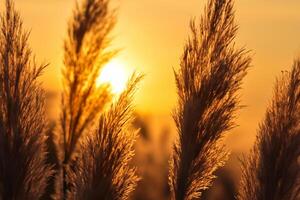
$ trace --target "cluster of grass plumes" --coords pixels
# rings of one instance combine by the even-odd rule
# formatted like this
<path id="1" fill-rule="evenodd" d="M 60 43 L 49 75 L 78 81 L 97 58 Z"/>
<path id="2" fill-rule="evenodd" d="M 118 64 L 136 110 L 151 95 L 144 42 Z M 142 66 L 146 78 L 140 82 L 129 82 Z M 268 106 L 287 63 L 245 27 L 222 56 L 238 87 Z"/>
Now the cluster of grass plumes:
<path id="1" fill-rule="evenodd" d="M 291 72 L 285 72 L 279 80 L 277 80 L 272 101 L 266 112 L 265 119 L 261 124 L 258 133 L 256 142 L 248 159 L 243 162 L 243 172 L 241 185 L 239 195 L 239 200 L 295 200 L 300 198 L 300 172 L 297 160 L 300 155 L 300 58 L 294 62 Z"/>
<path id="2" fill-rule="evenodd" d="M 28 33 L 23 31 L 22 22 L 19 15 L 15 10 L 11 1 L 6 0 L 6 11 L 1 14 L 0 51 L 0 134 L 0 199 L 6 200 L 15 199 L 40 199 L 47 184 L 47 180 L 51 174 L 51 167 L 45 163 L 46 155 L 45 143 L 46 139 L 44 132 L 46 119 L 44 113 L 45 110 L 44 105 L 45 100 L 43 91 L 40 86 L 38 79 L 46 65 L 37 65 L 32 57 L 31 51 L 28 45 Z"/>
<path id="3" fill-rule="evenodd" d="M 242 80 L 249 66 L 250 60 L 244 49 L 235 50 L 232 42 L 236 34 L 237 28 L 234 22 L 233 0 L 210 0 L 201 19 L 199 29 L 192 20 L 191 27 L 192 34 L 185 47 L 179 71 L 175 75 L 179 100 L 174 116 L 178 132 L 178 139 L 174 147 L 173 157 L 171 161 L 170 174 L 170 184 L 172 195 L 172 199 L 193 199 L 201 197 L 201 191 L 205 190 L 210 185 L 213 178 L 213 172 L 224 164 L 227 154 L 220 142 L 225 132 L 231 129 L 234 125 L 233 119 L 235 111 L 239 108 L 239 99 L 237 95 Z"/>
<path id="4" fill-rule="evenodd" d="M 138 180 L 136 173 L 136 169 L 131 167 L 129 162 L 134 155 L 133 148 L 134 143 L 137 136 L 136 131 L 130 130 L 131 124 L 133 120 L 133 112 L 131 103 L 134 92 L 135 92 L 137 83 L 141 80 L 141 76 L 133 75 L 129 82 L 126 90 L 122 93 L 117 101 L 104 113 L 100 117 L 97 128 L 92 134 L 87 137 L 82 146 L 83 149 L 73 170 L 69 171 L 70 180 L 74 183 L 74 189 L 71 194 L 71 199 L 92 199 L 123 200 L 128 199 L 131 193 L 134 189 Z"/>
<path id="5" fill-rule="evenodd" d="M 138 84 L 143 77 L 133 73 L 125 90 L 116 100 L 112 102 L 109 87 L 95 84 L 103 65 L 115 55 L 116 51 L 109 50 L 110 39 L 109 35 L 115 23 L 114 12 L 109 9 L 109 0 L 83 0 L 82 4 L 77 4 L 68 27 L 68 36 L 64 43 L 64 60 L 62 102 L 58 130 L 55 122 L 51 123 L 46 119 L 45 102 L 45 94 L 38 79 L 46 66 L 36 64 L 28 44 L 28 33 L 23 31 L 20 16 L 14 9 L 12 1 L 6 0 L 6 12 L 2 13 L 0 19 L 0 200 L 39 199 L 92 199 L 124 200 L 129 199 L 139 180 L 136 170 L 130 162 L 134 155 L 134 144 L 138 134 L 131 125 L 133 121 L 133 111 L 132 100 Z M 245 49 L 236 49 L 234 44 L 237 28 L 234 21 L 233 0 L 209 0 L 199 26 L 191 21 L 191 36 L 185 46 L 179 71 L 175 75 L 179 100 L 174 116 L 178 134 L 169 168 L 169 182 L 171 199 L 178 200 L 199 199 L 203 191 L 211 185 L 216 170 L 224 165 L 228 154 L 222 142 L 223 136 L 235 126 L 234 120 L 236 111 L 240 108 L 238 92 L 251 60 Z M 265 119 L 260 127 L 255 145 L 248 159 L 244 162 L 242 180 L 238 198 L 242 200 L 291 200 L 300 198 L 300 176 L 298 163 L 300 152 L 300 58 L 294 62 L 292 71 L 286 73 L 277 82 L 272 103 L 267 110 Z"/>
<path id="6" fill-rule="evenodd" d="M 115 51 L 108 51 L 107 48 L 110 42 L 109 34 L 115 23 L 114 15 L 109 10 L 109 0 L 86 0 L 80 5 L 77 4 L 68 27 L 68 36 L 65 41 L 64 50 L 64 63 L 65 67 L 63 71 L 64 78 L 64 90 L 62 96 L 61 130 L 63 137 L 63 144 L 64 152 L 63 159 L 65 164 L 68 163 L 75 151 L 77 143 L 80 137 L 93 123 L 110 98 L 109 91 L 106 86 L 97 87 L 96 82 L 97 78 L 102 67 L 115 53 Z"/>

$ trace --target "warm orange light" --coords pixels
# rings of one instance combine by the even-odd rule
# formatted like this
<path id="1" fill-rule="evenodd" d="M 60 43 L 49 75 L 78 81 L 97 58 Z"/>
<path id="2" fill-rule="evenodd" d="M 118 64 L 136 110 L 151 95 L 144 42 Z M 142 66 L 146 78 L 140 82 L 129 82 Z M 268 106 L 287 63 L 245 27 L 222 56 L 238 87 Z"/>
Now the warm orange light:
<path id="1" fill-rule="evenodd" d="M 105 84 L 109 84 L 111 86 L 111 90 L 113 94 L 117 95 L 121 93 L 126 88 L 126 84 L 128 79 L 128 73 L 125 68 L 123 64 L 119 61 L 117 60 L 113 60 L 106 65 L 105 65 L 100 74 L 97 80 L 97 84 L 99 85 L 105 83 Z"/>

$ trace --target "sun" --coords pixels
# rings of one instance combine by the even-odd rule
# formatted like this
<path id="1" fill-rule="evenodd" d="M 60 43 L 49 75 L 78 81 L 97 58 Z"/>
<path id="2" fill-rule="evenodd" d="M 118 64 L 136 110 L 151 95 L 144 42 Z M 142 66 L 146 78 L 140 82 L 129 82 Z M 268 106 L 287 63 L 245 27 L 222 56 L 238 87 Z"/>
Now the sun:
<path id="1" fill-rule="evenodd" d="M 118 60 L 112 60 L 112 61 L 105 65 L 101 71 L 101 72 L 97 80 L 97 85 L 104 84 L 109 84 L 111 88 L 111 92 L 116 95 L 120 94 L 121 93 L 125 90 L 128 79 L 128 71 L 126 71 L 125 67 L 122 62 L 121 62 Z"/>

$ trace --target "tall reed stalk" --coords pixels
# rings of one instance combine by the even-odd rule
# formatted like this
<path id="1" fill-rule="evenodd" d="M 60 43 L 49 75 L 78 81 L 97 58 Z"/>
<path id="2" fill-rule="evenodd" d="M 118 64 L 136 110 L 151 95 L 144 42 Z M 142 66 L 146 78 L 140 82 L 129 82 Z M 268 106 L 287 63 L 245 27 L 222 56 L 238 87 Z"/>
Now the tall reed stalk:
<path id="1" fill-rule="evenodd" d="M 69 186 L 66 179 L 66 171 L 69 166 L 70 160 L 74 159 L 74 154 L 77 152 L 76 147 L 81 136 L 89 130 L 103 109 L 106 104 L 110 99 L 110 94 L 108 88 L 104 86 L 97 86 L 96 81 L 102 66 L 117 52 L 106 49 L 110 43 L 109 34 L 115 23 L 114 13 L 109 10 L 109 0 L 84 0 L 80 6 L 77 2 L 70 21 L 68 25 L 68 36 L 65 41 L 64 46 L 64 62 L 63 79 L 62 108 L 60 123 L 62 139 L 62 166 L 63 192 L 65 197 Z"/>
<path id="2" fill-rule="evenodd" d="M 235 116 L 235 112 L 239 107 L 239 98 L 237 93 L 240 88 L 242 79 L 245 75 L 251 59 L 247 55 L 244 49 L 235 50 L 233 41 L 236 35 L 237 27 L 234 21 L 233 0 L 209 0 L 199 24 L 198 27 L 192 19 L 191 24 L 191 36 L 185 46 L 182 57 L 179 71 L 174 73 L 177 85 L 177 91 L 179 99 L 178 104 L 174 113 L 174 118 L 177 128 L 178 134 L 178 138 L 174 148 L 170 169 L 169 182 L 171 190 L 171 198 L 178 200 L 196 199 L 200 197 L 202 192 L 210 186 L 213 179 L 215 170 L 224 165 L 224 163 L 227 157 L 227 153 L 221 141 L 226 132 L 233 128 L 235 124 L 233 120 Z"/>
<path id="3" fill-rule="evenodd" d="M 28 44 L 29 33 L 23 30 L 22 21 L 18 13 L 15 9 L 12 1 L 6 0 L 5 12 L 1 14 L 0 47 L 0 199 L 7 200 L 39 199 L 42 195 L 45 189 L 48 179 L 52 173 L 50 166 L 46 165 L 45 161 L 46 157 L 45 144 L 46 139 L 45 128 L 46 123 L 44 101 L 45 103 L 45 94 L 40 85 L 38 79 L 46 66 L 36 64 Z"/>
<path id="4" fill-rule="evenodd" d="M 295 200 L 300 198 L 300 173 L 298 160 L 300 155 L 300 57 L 294 63 L 290 72 L 284 72 L 282 76 L 276 81 L 273 98 L 266 112 L 264 121 L 260 125 L 255 144 L 249 157 L 243 163 L 242 178 L 239 195 L 239 200 Z"/>

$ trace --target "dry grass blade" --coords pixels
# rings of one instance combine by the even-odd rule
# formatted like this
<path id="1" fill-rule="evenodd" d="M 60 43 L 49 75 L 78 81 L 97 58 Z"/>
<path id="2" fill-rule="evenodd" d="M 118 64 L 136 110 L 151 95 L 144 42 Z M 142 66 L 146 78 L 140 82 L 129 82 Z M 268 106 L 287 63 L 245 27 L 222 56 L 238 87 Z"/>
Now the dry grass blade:
<path id="1" fill-rule="evenodd" d="M 0 195 L 0 199 L 13 199 L 17 200 L 30 199 L 39 199 L 46 187 L 47 181 L 51 174 L 51 168 L 45 164 L 46 155 L 45 146 L 46 135 L 44 134 L 46 121 L 45 122 L 44 93 L 37 79 L 41 74 L 45 66 L 43 65 L 38 66 L 32 57 L 31 51 L 28 45 L 28 38 L 29 34 L 23 31 L 22 21 L 19 15 L 14 9 L 12 1 L 6 0 L 6 12 L 1 14 L 0 51 L 0 114 Z"/>
<path id="2" fill-rule="evenodd" d="M 300 155 L 300 68 L 300 58 L 294 62 L 291 72 L 285 72 L 281 79 L 277 80 L 272 101 L 266 112 L 265 118 L 259 129 L 256 142 L 248 160 L 245 160 L 243 164 L 243 172 L 241 185 L 239 195 L 239 199 L 244 200 L 295 200 L 300 198 L 300 175 L 299 164 L 296 163 Z"/>
<path id="3" fill-rule="evenodd" d="M 109 12 L 109 0 L 86 0 L 80 5 L 76 4 L 72 19 L 69 24 L 68 29 L 68 36 L 65 41 L 64 50 L 64 63 L 65 67 L 63 71 L 64 79 L 64 90 L 62 96 L 61 130 L 63 135 L 64 155 L 64 163 L 68 163 L 74 152 L 78 140 L 83 133 L 88 129 L 110 98 L 109 92 L 106 87 L 97 87 L 96 82 L 99 72 L 102 67 L 115 53 L 114 51 L 108 51 L 107 48 L 110 42 L 109 34 L 115 23 L 115 16 Z"/>
<path id="4" fill-rule="evenodd" d="M 250 60 L 243 48 L 235 51 L 233 41 L 236 35 L 237 27 L 234 22 L 233 0 L 210 0 L 201 19 L 199 29 L 192 20 L 191 24 L 192 35 L 185 46 L 179 71 L 175 73 L 179 102 L 174 114 L 174 118 L 178 131 L 178 140 L 174 147 L 173 157 L 171 161 L 170 174 L 169 178 L 172 198 L 178 200 L 199 198 L 202 191 L 206 189 L 210 185 L 213 178 L 213 172 L 224 164 L 227 154 L 220 142 L 225 132 L 231 129 L 234 125 L 233 119 L 235 111 L 239 108 L 239 100 L 237 92 L 240 88 L 241 82 L 250 64 Z"/>
<path id="5" fill-rule="evenodd" d="M 137 136 L 135 131 L 130 129 L 133 119 L 132 102 L 132 98 L 135 91 L 137 83 L 141 81 L 141 76 L 133 75 L 129 82 L 126 90 L 121 95 L 116 103 L 113 103 L 109 110 L 101 115 L 98 126 L 95 132 L 87 137 L 83 144 L 82 151 L 74 168 L 69 170 L 69 175 L 72 183 L 74 183 L 74 190 L 70 196 L 70 199 L 105 199 L 107 200 L 128 199 L 130 194 L 134 189 L 137 183 L 138 179 L 136 175 L 136 170 L 129 165 L 129 162 L 132 158 L 134 153 L 133 148 L 134 143 Z"/>

